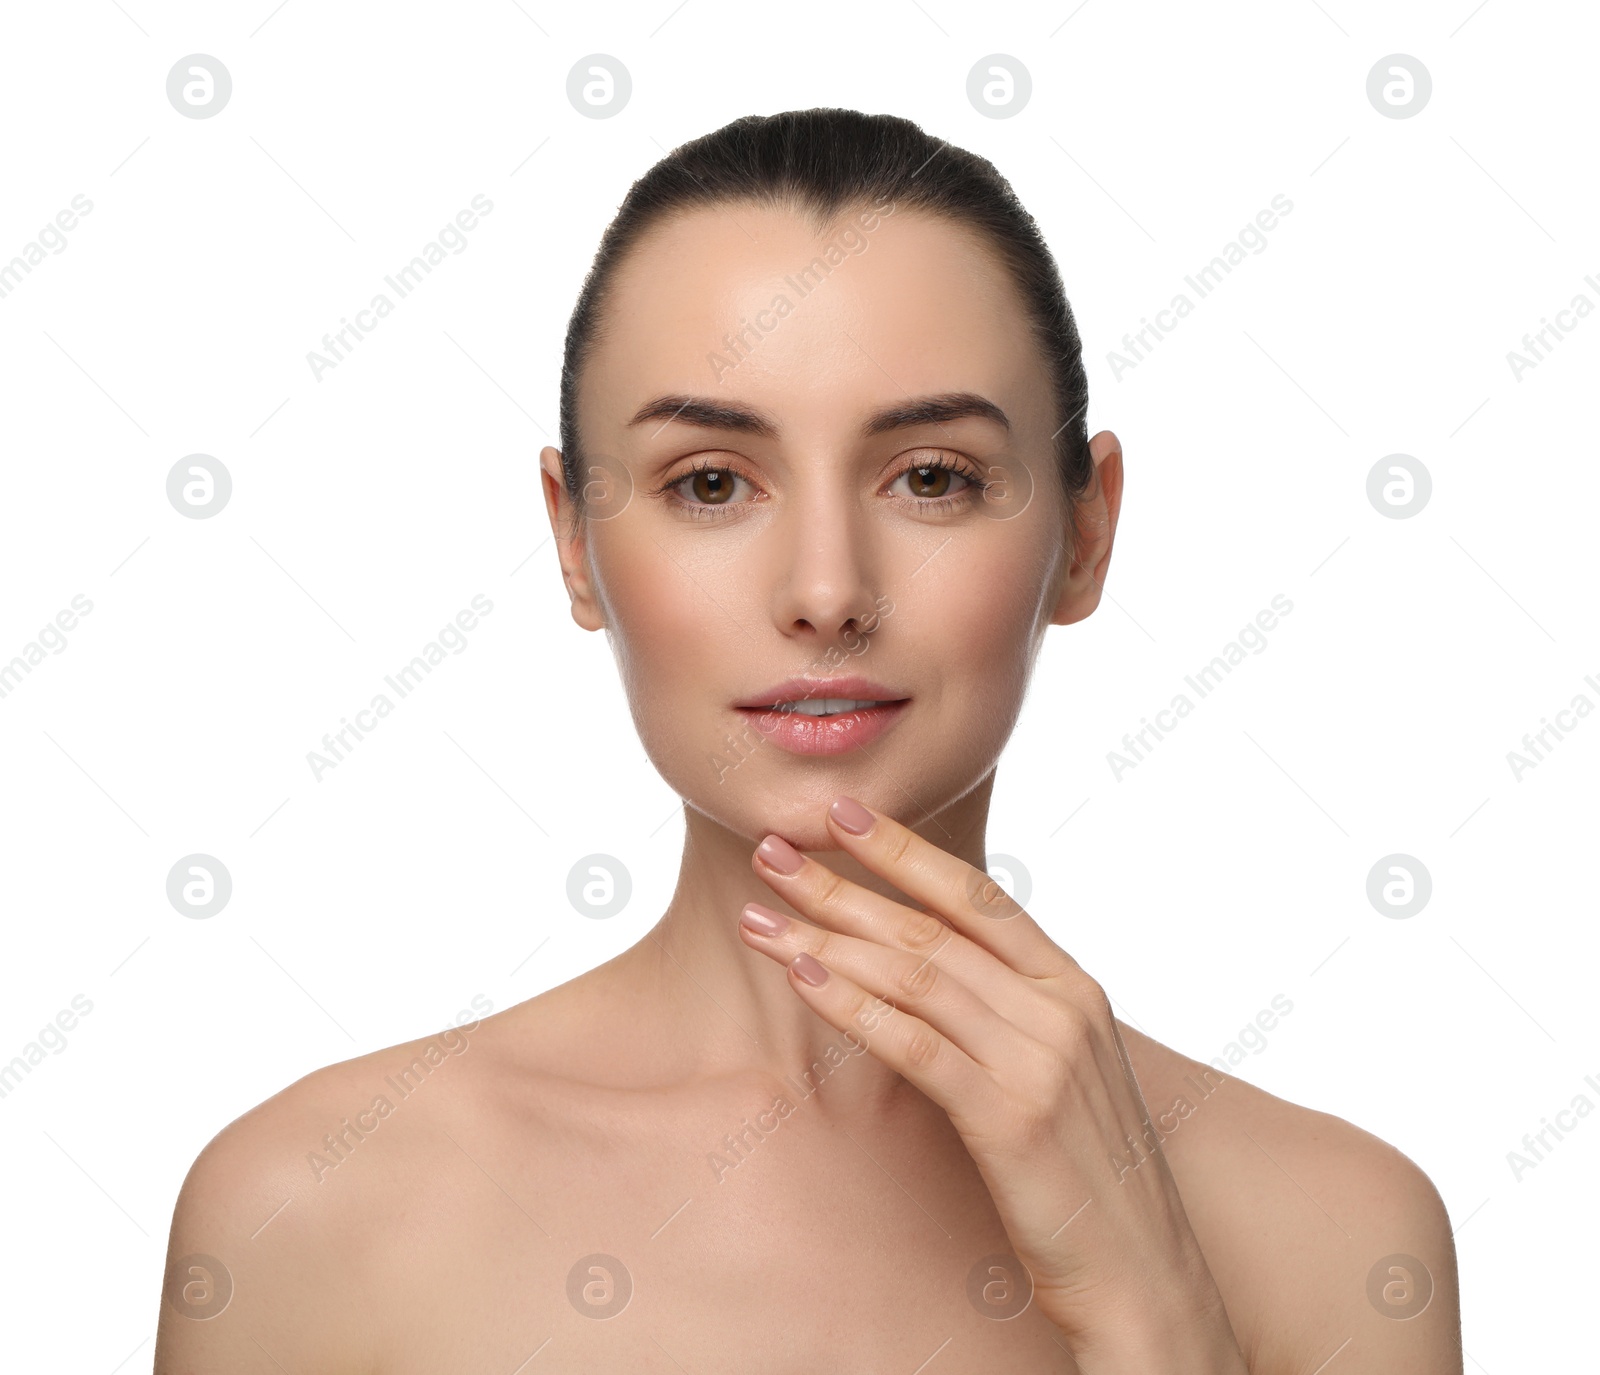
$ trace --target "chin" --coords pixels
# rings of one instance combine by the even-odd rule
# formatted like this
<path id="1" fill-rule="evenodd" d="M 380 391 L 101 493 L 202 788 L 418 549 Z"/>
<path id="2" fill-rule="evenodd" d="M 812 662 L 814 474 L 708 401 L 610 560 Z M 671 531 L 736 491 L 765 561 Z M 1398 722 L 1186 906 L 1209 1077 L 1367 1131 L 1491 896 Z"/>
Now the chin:
<path id="1" fill-rule="evenodd" d="M 777 834 L 802 851 L 836 851 L 842 848 L 828 830 L 827 811 L 834 798 L 844 793 L 909 827 L 918 827 L 966 795 L 992 772 L 996 760 L 987 752 L 1004 741 L 969 740 L 963 753 L 912 751 L 913 758 L 901 758 L 901 751 L 880 746 L 872 755 L 840 754 L 825 758 L 793 756 L 771 744 L 761 744 L 743 755 L 718 755 L 684 753 L 681 735 L 661 741 L 641 733 L 646 752 L 662 777 L 684 803 L 754 847 L 769 834 Z"/>
<path id="2" fill-rule="evenodd" d="M 849 789 L 827 784 L 761 787 L 719 799 L 710 799 L 712 806 L 701 807 L 708 815 L 755 846 L 769 834 L 777 834 L 802 851 L 828 851 L 841 849 L 828 830 L 826 813 L 835 796 Z M 869 791 L 859 790 L 852 793 L 872 807 L 878 804 Z"/>

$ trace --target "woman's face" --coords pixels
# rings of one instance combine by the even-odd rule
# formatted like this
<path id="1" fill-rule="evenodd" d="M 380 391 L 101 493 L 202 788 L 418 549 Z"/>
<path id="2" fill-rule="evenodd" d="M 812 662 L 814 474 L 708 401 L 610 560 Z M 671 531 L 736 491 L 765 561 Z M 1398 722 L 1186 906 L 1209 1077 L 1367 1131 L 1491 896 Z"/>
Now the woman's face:
<path id="1" fill-rule="evenodd" d="M 991 771 L 1014 725 L 1046 626 L 1079 619 L 1094 607 L 1115 521 L 1116 491 L 1085 504 L 1084 529 L 1101 532 L 1074 563 L 1051 437 L 1056 428 L 1052 384 L 1014 286 L 978 239 L 949 222 L 885 205 L 848 212 L 820 235 L 790 211 L 741 205 L 694 211 L 654 228 L 622 265 L 576 399 L 592 512 L 573 540 L 557 450 L 543 450 L 546 495 L 578 624 L 608 630 L 644 749 L 669 785 L 691 805 L 752 842 L 775 831 L 804 848 L 829 848 L 821 813 L 844 792 L 915 826 L 976 787 Z M 791 704 L 805 698 L 897 702 L 817 718 Z M 1115 450 L 1114 436 L 1095 437 L 1096 463 Z"/>

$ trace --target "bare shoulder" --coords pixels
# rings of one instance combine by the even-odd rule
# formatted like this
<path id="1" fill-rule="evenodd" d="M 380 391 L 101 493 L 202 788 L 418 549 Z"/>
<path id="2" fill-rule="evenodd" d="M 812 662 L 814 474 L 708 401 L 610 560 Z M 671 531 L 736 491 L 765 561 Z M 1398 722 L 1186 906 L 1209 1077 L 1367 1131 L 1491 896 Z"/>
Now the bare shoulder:
<path id="1" fill-rule="evenodd" d="M 372 1370 L 380 1349 L 381 1305 L 374 1301 L 411 1262 L 405 1239 L 432 1236 L 442 1205 L 414 1181 L 448 1145 L 448 1124 L 471 1119 L 476 1090 L 493 1057 L 467 1053 L 490 1041 L 488 1021 L 478 1021 L 320 1069 L 296 1081 L 226 1126 L 199 1152 L 179 1193 L 171 1228 L 156 1346 L 155 1375 L 187 1375 L 204 1370 L 307 1369 Z"/>
<path id="2" fill-rule="evenodd" d="M 1456 1262 L 1450 1217 L 1426 1171 L 1392 1145 L 1342 1118 L 1290 1102 L 1171 1049 L 1124 1026 L 1123 1035 L 1143 1093 L 1155 1141 L 1171 1170 L 1253 1372 L 1314 1371 L 1338 1354 L 1341 1364 L 1377 1375 L 1458 1375 L 1462 1368 Z M 1124 1160 L 1133 1168 L 1145 1167 L 1152 1142 L 1130 1143 Z"/>

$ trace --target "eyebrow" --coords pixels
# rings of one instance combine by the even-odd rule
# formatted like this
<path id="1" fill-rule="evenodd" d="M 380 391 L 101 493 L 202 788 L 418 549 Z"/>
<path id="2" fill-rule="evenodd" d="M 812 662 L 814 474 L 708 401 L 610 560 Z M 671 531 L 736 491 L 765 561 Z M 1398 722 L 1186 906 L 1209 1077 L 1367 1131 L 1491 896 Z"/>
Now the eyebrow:
<path id="1" fill-rule="evenodd" d="M 745 433 L 767 438 L 777 438 L 781 430 L 776 421 L 763 412 L 740 403 L 680 394 L 666 394 L 643 404 L 628 423 L 633 426 L 653 420 L 679 420 L 696 427 Z M 865 438 L 903 428 L 973 417 L 988 419 L 1010 431 L 1010 422 L 1001 407 L 976 393 L 958 392 L 916 397 L 875 410 L 862 425 L 861 434 Z"/>

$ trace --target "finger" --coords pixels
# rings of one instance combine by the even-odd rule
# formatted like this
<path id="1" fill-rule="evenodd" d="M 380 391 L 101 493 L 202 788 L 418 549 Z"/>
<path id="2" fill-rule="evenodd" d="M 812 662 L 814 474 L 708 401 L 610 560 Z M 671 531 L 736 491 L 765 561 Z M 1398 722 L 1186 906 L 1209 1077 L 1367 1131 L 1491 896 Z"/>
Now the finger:
<path id="1" fill-rule="evenodd" d="M 842 1032 L 854 1031 L 878 1059 L 903 1076 L 947 1112 L 958 1131 L 981 1130 L 982 1122 L 994 1119 L 1002 1105 L 1002 1093 L 992 1077 L 965 1052 L 929 1024 L 876 998 L 847 976 L 831 970 L 803 951 L 787 966 L 790 985 L 817 1015 Z"/>
<path id="2" fill-rule="evenodd" d="M 1041 1044 L 1054 1044 L 1060 1032 L 1064 1003 L 1083 1003 L 1089 979 L 1081 970 L 1076 980 L 1048 982 L 1019 973 L 1001 956 L 982 947 L 933 914 L 916 911 L 850 881 L 774 836 L 768 836 L 752 856 L 752 869 L 796 911 L 826 928 L 924 956 L 939 948 L 939 963 L 988 1004 Z"/>
<path id="3" fill-rule="evenodd" d="M 789 906 L 823 927 L 924 957 L 938 948 L 939 963 L 999 1013 L 1043 1045 L 1053 1045 L 1061 1034 L 1062 1004 L 1092 1005 L 1086 994 L 1091 980 L 1081 971 L 1076 981 L 1046 981 L 1021 975 L 1002 959 L 927 912 L 918 912 L 839 876 L 777 836 L 767 836 L 750 857 L 750 866 Z"/>
<path id="4" fill-rule="evenodd" d="M 998 1070 L 1043 1055 L 1045 1049 L 943 966 L 938 947 L 924 956 L 795 921 L 761 904 L 748 903 L 741 913 L 740 930 L 747 943 L 787 967 L 802 952 L 823 967 L 846 975 L 856 985 L 893 1006 L 913 1012 L 988 1070 Z M 945 945 L 960 939 L 945 930 Z"/>
<path id="5" fill-rule="evenodd" d="M 868 808 L 853 798 L 840 796 L 829 809 L 827 825 L 844 850 L 914 900 L 949 920 L 954 927 L 1019 973 L 1041 980 L 1080 970 L 1079 966 L 990 875 L 938 847 L 888 816 Z"/>
<path id="6" fill-rule="evenodd" d="M 923 955 L 942 948 L 941 963 L 986 996 L 997 988 L 996 975 L 1016 977 L 1000 960 L 934 913 L 915 910 L 894 899 L 864 888 L 798 851 L 780 837 L 768 836 L 754 852 L 752 866 L 756 873 L 789 904 L 819 925 L 862 939 Z"/>

